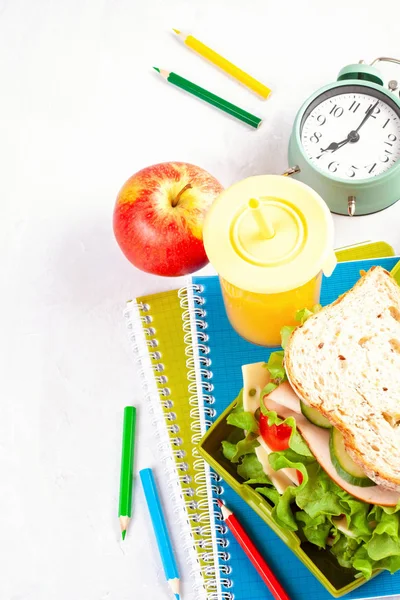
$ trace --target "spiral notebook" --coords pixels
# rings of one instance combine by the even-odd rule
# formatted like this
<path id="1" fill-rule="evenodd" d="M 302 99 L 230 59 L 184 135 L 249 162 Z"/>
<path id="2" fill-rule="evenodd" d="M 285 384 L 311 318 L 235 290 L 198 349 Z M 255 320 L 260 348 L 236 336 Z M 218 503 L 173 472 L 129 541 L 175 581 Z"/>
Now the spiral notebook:
<path id="1" fill-rule="evenodd" d="M 170 523 L 174 527 L 179 527 L 187 564 L 181 566 L 192 582 L 196 600 L 216 600 L 221 578 L 216 576 L 215 567 L 219 562 L 214 551 L 218 543 L 217 534 L 224 529 L 215 526 L 211 517 L 212 511 L 211 489 L 207 482 L 214 476 L 199 455 L 196 448 L 205 430 L 207 418 L 215 413 L 210 409 L 202 410 L 198 405 L 197 384 L 195 378 L 193 348 L 191 315 L 196 313 L 187 309 L 191 300 L 185 292 L 181 298 L 177 290 L 139 298 L 128 302 L 125 313 L 129 334 L 137 365 L 137 375 L 141 377 L 145 395 L 144 399 L 154 417 L 157 439 L 162 461 L 169 478 L 169 486 L 174 506 L 179 507 L 177 523 Z M 197 361 L 203 368 L 207 368 L 209 360 L 204 355 Z"/>
<path id="2" fill-rule="evenodd" d="M 207 369 L 197 362 L 199 404 L 213 409 L 213 414 L 218 415 L 232 402 L 242 387 L 241 370 L 242 364 L 267 360 L 271 351 L 251 344 L 240 337 L 232 328 L 226 316 L 218 277 L 193 277 L 188 289 L 192 293 L 193 339 L 197 336 L 201 346 L 198 357 L 206 356 L 211 360 Z M 227 505 L 235 512 L 293 600 L 331 600 L 331 596 L 318 581 L 285 545 L 234 491 L 222 482 L 215 482 L 212 486 L 214 502 L 222 493 Z M 231 534 L 227 532 L 220 540 L 218 551 L 219 565 L 224 567 L 231 574 L 220 581 L 219 598 L 226 600 L 271 600 L 272 596 Z M 359 278 L 360 270 L 366 270 L 376 263 L 390 271 L 399 260 L 394 257 L 339 263 L 331 277 L 323 279 L 321 299 L 321 304 L 328 304 L 350 288 Z M 346 599 L 373 598 L 400 595 L 400 573 L 392 575 L 384 573 L 347 595 Z M 220 526 L 222 516 L 217 508 L 214 512 L 216 528 Z M 212 421 L 214 417 L 209 415 L 207 420 Z"/>

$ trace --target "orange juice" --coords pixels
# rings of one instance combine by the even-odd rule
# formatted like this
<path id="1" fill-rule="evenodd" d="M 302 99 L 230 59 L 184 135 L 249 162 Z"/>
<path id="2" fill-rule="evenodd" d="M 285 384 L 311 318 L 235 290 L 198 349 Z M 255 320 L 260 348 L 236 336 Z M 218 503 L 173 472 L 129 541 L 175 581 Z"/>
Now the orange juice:
<path id="1" fill-rule="evenodd" d="M 221 277 L 221 288 L 227 314 L 230 321 L 235 330 L 244 338 L 256 344 L 267 346 L 280 346 L 280 331 L 283 325 L 298 325 L 294 317 L 297 311 L 306 307 L 310 308 L 319 302 L 322 273 L 321 273 L 301 287 L 289 291 L 273 294 L 263 294 L 251 292 L 235 287 Z M 270 315 L 275 315 L 272 321 Z"/>
<path id="2" fill-rule="evenodd" d="M 322 273 L 330 275 L 336 263 L 333 247 L 333 221 L 327 206 L 316 192 L 307 186 L 287 177 L 272 175 L 247 178 L 226 190 L 216 199 L 206 218 L 204 229 L 204 243 L 209 260 L 219 274 L 226 311 L 231 324 L 240 335 L 249 341 L 264 346 L 275 346 L 280 344 L 280 330 L 285 325 L 295 324 L 295 313 L 302 308 L 311 308 L 319 301 Z"/>

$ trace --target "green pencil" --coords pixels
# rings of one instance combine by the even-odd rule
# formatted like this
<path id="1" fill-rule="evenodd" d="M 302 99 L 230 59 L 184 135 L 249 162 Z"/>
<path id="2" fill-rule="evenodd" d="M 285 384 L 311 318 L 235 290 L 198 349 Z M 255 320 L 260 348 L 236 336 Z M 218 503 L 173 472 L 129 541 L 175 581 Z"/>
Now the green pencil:
<path id="1" fill-rule="evenodd" d="M 208 103 L 233 116 L 245 123 L 255 128 L 259 127 L 262 121 L 262 119 L 237 106 L 180 76 L 172 72 L 153 67 L 160 75 L 170 83 L 203 100 Z"/>
<path id="2" fill-rule="evenodd" d="M 124 410 L 123 435 L 122 446 L 121 464 L 120 485 L 119 508 L 119 519 L 121 528 L 122 538 L 124 540 L 131 515 L 132 505 L 133 471 L 136 417 L 136 408 L 132 406 L 127 406 Z"/>

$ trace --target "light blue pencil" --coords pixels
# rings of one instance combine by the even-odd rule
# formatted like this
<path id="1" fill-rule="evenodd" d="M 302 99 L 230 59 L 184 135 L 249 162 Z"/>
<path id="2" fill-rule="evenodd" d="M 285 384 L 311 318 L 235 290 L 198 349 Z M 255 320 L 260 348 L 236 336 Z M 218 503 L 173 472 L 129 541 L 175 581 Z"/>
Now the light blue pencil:
<path id="1" fill-rule="evenodd" d="M 178 570 L 166 522 L 156 484 L 152 470 L 148 468 L 140 471 L 139 473 L 151 519 L 164 569 L 167 581 L 176 599 L 180 600 L 180 596 L 179 589 L 180 583 Z"/>

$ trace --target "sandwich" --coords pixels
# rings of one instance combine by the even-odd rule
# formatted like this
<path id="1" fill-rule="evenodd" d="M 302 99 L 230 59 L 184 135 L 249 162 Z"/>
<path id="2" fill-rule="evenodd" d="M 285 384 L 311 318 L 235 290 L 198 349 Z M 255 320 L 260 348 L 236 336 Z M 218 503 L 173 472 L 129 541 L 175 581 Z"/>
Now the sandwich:
<path id="1" fill-rule="evenodd" d="M 282 331 L 282 351 L 272 353 L 268 362 L 243 365 L 243 388 L 227 421 L 235 426 L 232 436 L 221 445 L 224 456 L 236 465 L 238 475 L 273 505 L 272 516 L 282 528 L 297 531 L 300 538 L 334 554 L 342 567 L 350 568 L 367 579 L 378 569 L 386 569 L 393 573 L 400 568 L 400 288 L 388 272 L 378 266 L 364 273 L 353 288 L 329 306 L 298 311 L 299 327 L 285 327 Z"/>

